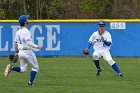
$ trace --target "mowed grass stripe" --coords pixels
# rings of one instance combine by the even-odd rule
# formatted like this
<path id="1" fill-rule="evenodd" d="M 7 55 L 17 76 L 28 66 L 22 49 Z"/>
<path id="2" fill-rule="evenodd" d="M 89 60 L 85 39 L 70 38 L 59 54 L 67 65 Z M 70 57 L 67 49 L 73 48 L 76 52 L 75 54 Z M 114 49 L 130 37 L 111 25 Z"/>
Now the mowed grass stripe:
<path id="1" fill-rule="evenodd" d="M 139 93 L 140 89 L 140 74 L 139 76 L 140 68 L 139 70 L 140 64 L 140 58 L 114 58 L 114 59 L 123 73 L 124 77 L 123 79 L 119 77 L 118 76 L 112 69 L 108 64 L 108 63 L 101 59 L 101 64 L 102 70 L 101 75 L 98 79 L 95 75 L 96 73 L 96 69 L 93 62 L 91 58 L 66 58 L 68 57 L 63 58 L 59 57 L 60 58 L 38 58 L 40 69 L 35 80 L 36 86 L 34 87 L 29 87 L 27 84 L 29 77 L 31 67 L 29 67 L 27 72 L 21 74 L 14 72 L 11 73 L 9 77 L 5 78 L 3 77 L 3 73 L 7 64 L 10 62 L 7 58 L 1 58 L 0 63 L 0 72 L 1 70 L 0 77 L 0 92 L 3 93 L 53 93 Z M 12 64 L 18 66 L 19 63 Z"/>

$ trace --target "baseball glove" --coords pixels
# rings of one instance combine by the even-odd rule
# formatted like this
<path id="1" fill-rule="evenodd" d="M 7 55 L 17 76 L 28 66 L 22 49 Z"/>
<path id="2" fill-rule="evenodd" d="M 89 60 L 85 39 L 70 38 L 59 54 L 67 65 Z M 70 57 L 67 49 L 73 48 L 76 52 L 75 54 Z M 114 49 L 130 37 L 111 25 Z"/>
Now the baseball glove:
<path id="1" fill-rule="evenodd" d="M 84 49 L 83 52 L 83 54 L 88 55 L 90 54 L 88 53 L 90 53 L 88 49 Z"/>
<path id="2" fill-rule="evenodd" d="M 17 62 L 18 57 L 19 56 L 15 54 L 11 54 L 10 56 L 9 54 L 9 60 L 14 63 Z"/>

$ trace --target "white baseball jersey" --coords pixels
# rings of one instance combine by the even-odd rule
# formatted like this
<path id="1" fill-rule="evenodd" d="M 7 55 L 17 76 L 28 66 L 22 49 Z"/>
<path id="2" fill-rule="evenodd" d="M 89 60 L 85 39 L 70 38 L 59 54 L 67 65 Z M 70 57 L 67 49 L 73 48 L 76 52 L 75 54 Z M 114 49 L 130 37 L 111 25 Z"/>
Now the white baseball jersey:
<path id="1" fill-rule="evenodd" d="M 30 32 L 26 27 L 22 27 L 24 28 L 21 28 L 17 31 L 14 42 L 18 44 L 19 53 L 18 53 L 20 64 L 21 71 L 19 72 L 23 72 L 27 70 L 28 65 L 29 63 L 32 67 L 32 71 L 36 71 L 37 72 L 39 68 L 38 63 L 36 57 L 36 56 L 32 50 L 32 46 L 34 48 L 36 47 L 37 49 L 37 45 L 32 42 L 32 37 Z"/>
<path id="2" fill-rule="evenodd" d="M 17 31 L 14 42 L 16 42 L 18 45 L 18 49 L 21 50 L 28 50 L 32 48 L 33 47 L 37 47 L 37 45 L 35 45 L 32 41 L 32 37 L 30 32 L 27 28 L 23 27 L 25 28 L 21 28 Z"/>
<path id="3" fill-rule="evenodd" d="M 103 41 L 101 40 L 101 36 L 105 37 L 104 38 L 104 40 L 105 40 L 112 43 L 112 39 L 110 33 L 107 31 L 106 31 L 101 35 L 100 36 L 99 31 L 97 31 L 93 33 L 89 39 L 90 40 L 88 41 L 93 43 L 93 46 L 94 50 L 101 50 L 110 49 L 111 46 L 109 46 L 105 45 Z"/>

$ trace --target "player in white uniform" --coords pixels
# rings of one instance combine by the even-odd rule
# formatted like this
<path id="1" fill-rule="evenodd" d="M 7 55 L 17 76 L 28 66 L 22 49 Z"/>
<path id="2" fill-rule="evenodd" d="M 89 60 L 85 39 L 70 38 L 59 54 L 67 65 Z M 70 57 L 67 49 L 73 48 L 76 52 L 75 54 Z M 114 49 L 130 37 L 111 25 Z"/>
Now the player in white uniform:
<path id="1" fill-rule="evenodd" d="M 92 56 L 93 58 L 93 60 L 97 69 L 97 71 L 96 76 L 100 76 L 101 69 L 100 66 L 99 62 L 99 58 L 103 57 L 103 59 L 107 61 L 110 66 L 116 71 L 119 76 L 123 77 L 123 76 L 117 65 L 113 59 L 112 58 L 109 50 L 111 46 L 112 42 L 112 39 L 110 34 L 107 30 L 106 32 L 105 29 L 106 24 L 102 21 L 100 21 L 98 25 L 99 25 L 99 31 L 94 32 L 89 39 L 89 44 L 87 48 L 86 48 L 87 50 L 90 49 L 90 48 L 93 44 L 93 47 L 94 51 Z"/>
<path id="2" fill-rule="evenodd" d="M 40 50 L 43 49 L 43 46 L 39 46 L 33 43 L 32 41 L 32 37 L 30 31 L 25 27 L 27 26 L 29 22 L 28 21 L 29 16 L 25 15 L 21 15 L 19 18 L 19 22 L 21 27 L 16 33 L 14 42 L 16 54 L 18 54 L 19 59 L 20 63 L 20 66 L 16 67 L 16 66 L 7 65 L 8 69 L 8 72 L 5 73 L 5 77 L 7 77 L 10 73 L 12 71 L 20 72 L 21 73 L 26 71 L 29 64 L 30 65 L 32 66 L 32 69 L 30 73 L 30 79 L 28 83 L 28 84 L 32 86 L 34 85 L 33 82 L 37 72 L 38 72 L 39 68 L 37 60 L 35 55 L 32 49 L 32 48 L 36 48 Z"/>

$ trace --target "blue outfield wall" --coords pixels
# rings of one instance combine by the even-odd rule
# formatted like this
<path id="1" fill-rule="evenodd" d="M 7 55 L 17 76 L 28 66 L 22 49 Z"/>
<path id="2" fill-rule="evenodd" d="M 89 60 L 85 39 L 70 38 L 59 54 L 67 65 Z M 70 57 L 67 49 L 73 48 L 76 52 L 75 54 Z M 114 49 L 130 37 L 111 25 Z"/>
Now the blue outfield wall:
<path id="1" fill-rule="evenodd" d="M 33 39 L 36 44 L 43 45 L 44 47 L 45 48 L 41 51 L 39 51 L 35 49 L 35 52 L 37 56 L 49 56 L 53 55 L 68 56 L 83 56 L 82 51 L 87 45 L 88 40 L 91 34 L 96 31 L 98 30 L 98 22 L 32 22 L 28 25 L 28 29 L 31 31 L 33 38 Z M 140 44 L 140 23 L 138 22 L 107 22 L 106 29 L 106 30 L 110 32 L 112 36 L 113 42 L 111 49 L 110 48 L 112 56 L 140 56 L 140 50 L 139 52 Z M 16 22 L 0 22 L 0 56 L 7 56 L 10 54 L 14 53 L 14 48 L 13 44 L 14 38 L 16 31 L 20 28 L 18 23 Z M 93 49 L 90 49 L 91 52 L 90 52 L 92 56 Z"/>

